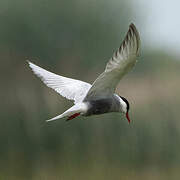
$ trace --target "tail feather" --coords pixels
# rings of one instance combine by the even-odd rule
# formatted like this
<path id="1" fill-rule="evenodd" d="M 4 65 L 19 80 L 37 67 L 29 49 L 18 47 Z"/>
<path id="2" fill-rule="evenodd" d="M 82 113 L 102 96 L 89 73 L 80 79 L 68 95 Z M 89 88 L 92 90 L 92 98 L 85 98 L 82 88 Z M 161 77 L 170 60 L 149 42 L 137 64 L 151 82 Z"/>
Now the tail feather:
<path id="1" fill-rule="evenodd" d="M 48 122 L 56 120 L 61 118 L 64 117 L 63 114 L 61 114 L 57 116 L 48 120 L 45 121 Z"/>
<path id="2" fill-rule="evenodd" d="M 48 122 L 53 121 L 59 119 L 59 118 L 68 117 L 68 120 L 70 120 L 81 114 L 85 113 L 87 110 L 87 105 L 83 103 L 79 104 L 76 104 L 69 109 L 67 110 L 63 113 L 51 119 L 45 121 Z"/>

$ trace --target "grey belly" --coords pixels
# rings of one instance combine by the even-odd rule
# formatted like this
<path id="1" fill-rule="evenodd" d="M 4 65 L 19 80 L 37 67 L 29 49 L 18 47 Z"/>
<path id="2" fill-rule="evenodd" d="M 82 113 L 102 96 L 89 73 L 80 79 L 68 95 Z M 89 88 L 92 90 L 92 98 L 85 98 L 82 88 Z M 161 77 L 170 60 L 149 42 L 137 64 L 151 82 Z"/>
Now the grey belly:
<path id="1" fill-rule="evenodd" d="M 95 100 L 87 102 L 89 103 L 89 108 L 86 114 L 84 114 L 84 116 L 88 116 L 93 115 L 103 114 L 106 113 L 111 112 L 112 106 L 112 99 L 102 99 L 98 100 Z"/>

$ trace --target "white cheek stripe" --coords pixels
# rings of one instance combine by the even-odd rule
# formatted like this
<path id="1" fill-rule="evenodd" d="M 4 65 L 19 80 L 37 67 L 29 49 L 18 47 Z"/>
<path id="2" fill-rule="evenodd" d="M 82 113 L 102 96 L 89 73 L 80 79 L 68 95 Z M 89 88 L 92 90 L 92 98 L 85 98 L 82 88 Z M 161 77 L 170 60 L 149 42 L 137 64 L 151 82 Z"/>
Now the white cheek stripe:
<path id="1" fill-rule="evenodd" d="M 121 105 L 122 110 L 125 114 L 127 111 L 127 106 L 126 102 L 124 102 L 122 98 L 121 98 L 116 94 L 115 94 L 118 98 Z"/>
<path id="2" fill-rule="evenodd" d="M 125 102 L 121 99 L 120 103 L 122 104 L 122 109 L 125 114 L 127 111 L 127 106 Z"/>

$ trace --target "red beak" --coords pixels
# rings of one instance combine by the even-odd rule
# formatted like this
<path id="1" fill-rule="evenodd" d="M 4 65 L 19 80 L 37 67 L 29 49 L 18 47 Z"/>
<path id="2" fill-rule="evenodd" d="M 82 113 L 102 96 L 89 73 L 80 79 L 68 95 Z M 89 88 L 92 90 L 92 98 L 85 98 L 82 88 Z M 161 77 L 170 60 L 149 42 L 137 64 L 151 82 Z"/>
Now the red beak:
<path id="1" fill-rule="evenodd" d="M 126 116 L 126 117 L 130 125 L 130 119 L 127 111 Z"/>

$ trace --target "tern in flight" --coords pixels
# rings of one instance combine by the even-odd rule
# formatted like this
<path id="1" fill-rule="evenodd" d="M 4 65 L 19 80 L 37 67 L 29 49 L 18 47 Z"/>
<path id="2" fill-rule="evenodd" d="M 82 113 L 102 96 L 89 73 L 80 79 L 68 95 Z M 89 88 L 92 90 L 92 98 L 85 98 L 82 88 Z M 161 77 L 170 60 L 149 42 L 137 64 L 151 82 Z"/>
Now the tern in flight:
<path id="1" fill-rule="evenodd" d="M 140 45 L 140 37 L 138 32 L 134 24 L 130 24 L 129 29 L 122 43 L 119 48 L 115 52 L 112 57 L 108 62 L 103 73 L 91 84 L 82 81 L 69 78 L 55 74 L 44 69 L 28 61 L 29 65 L 34 73 L 49 87 L 53 89 L 58 93 L 64 97 L 70 100 L 74 100 L 74 105 L 70 108 L 61 114 L 46 121 L 52 121 L 61 118 L 67 117 L 67 120 L 71 120 L 76 117 L 80 115 L 85 116 L 97 115 L 106 113 L 115 112 L 124 113 L 129 123 L 130 123 L 130 119 L 128 113 L 130 108 L 129 103 L 126 98 L 120 96 L 115 93 L 116 87 L 123 76 L 132 69 L 136 62 L 136 59 L 139 53 Z"/>

